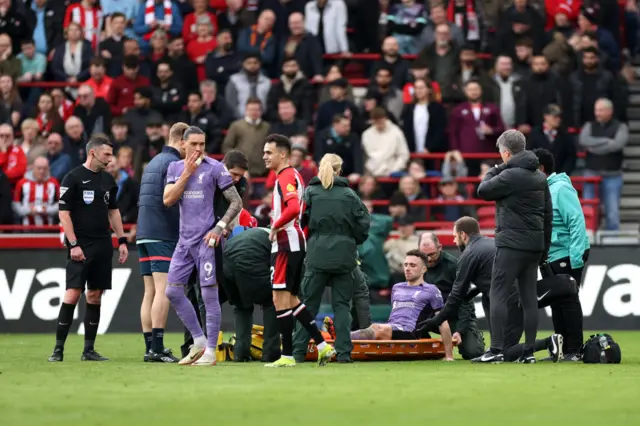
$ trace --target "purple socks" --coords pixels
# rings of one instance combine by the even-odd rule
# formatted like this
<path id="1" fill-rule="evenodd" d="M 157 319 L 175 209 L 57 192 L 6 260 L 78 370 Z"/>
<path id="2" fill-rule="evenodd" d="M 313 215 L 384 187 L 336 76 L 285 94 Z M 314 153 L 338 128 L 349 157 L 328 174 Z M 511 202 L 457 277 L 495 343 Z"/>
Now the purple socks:
<path id="1" fill-rule="evenodd" d="M 169 299 L 177 314 L 194 339 L 204 335 L 204 333 L 198 321 L 196 312 L 193 306 L 185 295 L 184 286 L 167 285 L 165 293 L 168 299 Z M 209 321 L 208 314 L 207 315 L 207 326 Z M 218 312 L 220 312 L 220 308 L 218 303 Z"/>
<path id="2" fill-rule="evenodd" d="M 217 345 L 218 337 L 221 325 L 221 309 L 219 301 L 218 288 L 217 286 L 207 286 L 205 287 L 201 287 L 201 292 L 206 311 L 206 327 L 208 336 L 207 337 L 208 342 L 207 347 L 216 349 Z"/>

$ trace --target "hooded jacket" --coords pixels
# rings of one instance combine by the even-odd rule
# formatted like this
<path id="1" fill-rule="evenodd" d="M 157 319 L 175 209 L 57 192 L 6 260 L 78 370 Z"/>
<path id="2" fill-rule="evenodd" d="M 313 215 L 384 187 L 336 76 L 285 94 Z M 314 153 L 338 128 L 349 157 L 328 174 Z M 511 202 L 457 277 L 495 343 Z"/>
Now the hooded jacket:
<path id="1" fill-rule="evenodd" d="M 587 235 L 584 216 L 577 192 L 573 186 L 569 177 L 564 173 L 557 174 L 553 172 L 547 179 L 553 207 L 553 215 L 551 245 L 549 250 L 548 261 L 550 262 L 569 257 L 572 269 L 577 269 L 584 266 L 583 253 L 590 248 L 589 239 Z"/>

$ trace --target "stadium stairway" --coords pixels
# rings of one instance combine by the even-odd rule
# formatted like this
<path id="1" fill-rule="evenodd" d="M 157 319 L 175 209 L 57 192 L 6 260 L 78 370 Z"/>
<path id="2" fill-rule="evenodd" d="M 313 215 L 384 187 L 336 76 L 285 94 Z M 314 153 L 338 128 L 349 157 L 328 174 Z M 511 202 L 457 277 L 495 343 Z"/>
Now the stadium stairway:
<path id="1" fill-rule="evenodd" d="M 630 96 L 628 110 L 630 137 L 629 143 L 624 150 L 625 162 L 624 183 L 621 200 L 621 229 L 638 231 L 640 220 L 640 82 L 634 82 L 629 85 Z M 640 72 L 640 68 L 635 69 Z"/>

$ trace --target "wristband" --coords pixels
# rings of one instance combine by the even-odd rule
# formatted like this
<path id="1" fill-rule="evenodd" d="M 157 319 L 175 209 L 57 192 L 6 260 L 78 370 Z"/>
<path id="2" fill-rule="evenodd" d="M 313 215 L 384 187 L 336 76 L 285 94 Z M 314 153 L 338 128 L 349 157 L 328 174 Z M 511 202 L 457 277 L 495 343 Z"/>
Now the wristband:
<path id="1" fill-rule="evenodd" d="M 128 244 L 127 243 L 127 238 L 123 236 L 123 237 L 118 238 L 118 245 Z"/>
<path id="2" fill-rule="evenodd" d="M 227 223 L 221 220 L 215 225 L 221 227 L 223 230 L 227 228 Z"/>

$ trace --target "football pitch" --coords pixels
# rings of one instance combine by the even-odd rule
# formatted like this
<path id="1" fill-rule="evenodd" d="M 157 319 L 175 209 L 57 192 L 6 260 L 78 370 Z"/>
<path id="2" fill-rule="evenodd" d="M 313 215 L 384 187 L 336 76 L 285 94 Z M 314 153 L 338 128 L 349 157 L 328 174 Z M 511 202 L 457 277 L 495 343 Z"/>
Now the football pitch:
<path id="1" fill-rule="evenodd" d="M 46 360 L 52 349 L 54 335 L 0 335 L 0 424 L 4 426 L 93 425 L 324 425 L 477 425 L 640 425 L 640 332 L 617 332 L 612 335 L 622 345 L 623 365 L 552 364 L 520 365 L 472 365 L 464 360 L 451 363 L 439 361 L 359 363 L 347 365 L 331 364 L 321 369 L 309 363 L 286 369 L 266 369 L 260 363 L 240 364 L 226 362 L 214 367 L 179 367 L 175 365 L 142 363 L 142 337 L 137 334 L 110 334 L 97 338 L 97 350 L 112 360 L 104 363 L 79 362 L 83 336 L 70 335 L 63 363 L 50 364 Z M 182 335 L 170 334 L 164 339 L 178 356 Z"/>

